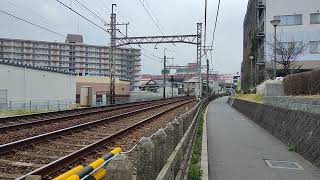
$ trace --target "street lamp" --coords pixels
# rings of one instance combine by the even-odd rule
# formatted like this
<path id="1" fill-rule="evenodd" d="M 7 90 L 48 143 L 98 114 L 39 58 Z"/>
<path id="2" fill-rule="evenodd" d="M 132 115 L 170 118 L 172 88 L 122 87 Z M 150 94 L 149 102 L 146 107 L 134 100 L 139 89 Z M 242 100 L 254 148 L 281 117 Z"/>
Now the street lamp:
<path id="1" fill-rule="evenodd" d="M 250 80 L 251 84 L 250 82 L 250 88 L 253 88 L 253 72 L 252 63 L 253 65 L 252 61 L 253 61 L 255 57 L 251 55 L 250 57 L 249 55 L 250 63 Z"/>
<path id="2" fill-rule="evenodd" d="M 273 79 L 276 79 L 276 60 L 277 60 L 276 56 L 277 52 L 276 53 L 277 39 L 277 34 L 276 36 L 277 30 L 277 26 L 280 24 L 281 20 L 273 19 L 275 20 L 271 20 L 270 22 L 274 27 L 274 65 L 273 69 L 274 73 Z"/>

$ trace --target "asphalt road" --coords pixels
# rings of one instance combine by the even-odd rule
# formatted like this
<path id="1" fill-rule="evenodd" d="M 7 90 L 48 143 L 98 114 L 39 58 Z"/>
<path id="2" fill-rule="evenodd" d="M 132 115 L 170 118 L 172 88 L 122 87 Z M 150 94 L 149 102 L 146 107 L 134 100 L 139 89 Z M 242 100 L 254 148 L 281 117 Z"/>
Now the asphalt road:
<path id="1" fill-rule="evenodd" d="M 208 155 L 209 167 L 209 179 L 214 180 L 320 180 L 320 169 L 314 166 L 298 154 L 287 150 L 287 146 L 254 123 L 235 110 L 226 103 L 227 99 L 226 97 L 213 101 L 209 106 L 207 116 Z M 281 162 L 274 164 L 282 167 L 287 165 L 290 168 L 297 168 L 299 169 L 276 168 L 270 168 L 265 160 L 286 161 L 295 162 L 296 164 Z"/>

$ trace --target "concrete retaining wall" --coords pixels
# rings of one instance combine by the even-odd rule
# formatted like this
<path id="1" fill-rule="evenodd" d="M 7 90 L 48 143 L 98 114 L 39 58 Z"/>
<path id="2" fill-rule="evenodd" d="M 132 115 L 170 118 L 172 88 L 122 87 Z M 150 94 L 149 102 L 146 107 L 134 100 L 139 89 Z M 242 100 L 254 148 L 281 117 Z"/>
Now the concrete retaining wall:
<path id="1" fill-rule="evenodd" d="M 272 106 L 253 102 L 246 101 L 238 99 L 228 101 L 230 105 L 265 129 L 274 136 L 279 139 L 284 143 L 288 145 L 295 145 L 297 148 L 297 153 L 301 154 L 304 158 L 316 165 L 320 167 L 320 115 L 306 112 L 293 110 L 282 108 Z"/>
<path id="2" fill-rule="evenodd" d="M 305 98 L 299 97 L 281 96 L 277 96 L 273 97 L 264 97 L 264 99 L 263 103 L 265 104 L 288 109 L 297 110 L 313 113 L 318 114 L 320 114 L 320 98 Z"/>

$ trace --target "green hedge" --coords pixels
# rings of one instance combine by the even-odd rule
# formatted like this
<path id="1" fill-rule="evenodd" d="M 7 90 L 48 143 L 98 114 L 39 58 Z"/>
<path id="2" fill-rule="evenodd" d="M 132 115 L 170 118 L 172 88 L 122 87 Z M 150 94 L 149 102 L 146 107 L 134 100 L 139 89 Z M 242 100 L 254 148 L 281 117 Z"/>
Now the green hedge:
<path id="1" fill-rule="evenodd" d="M 320 94 L 320 69 L 312 71 L 286 76 L 283 81 L 284 89 L 284 91 L 286 95 L 316 95 Z"/>

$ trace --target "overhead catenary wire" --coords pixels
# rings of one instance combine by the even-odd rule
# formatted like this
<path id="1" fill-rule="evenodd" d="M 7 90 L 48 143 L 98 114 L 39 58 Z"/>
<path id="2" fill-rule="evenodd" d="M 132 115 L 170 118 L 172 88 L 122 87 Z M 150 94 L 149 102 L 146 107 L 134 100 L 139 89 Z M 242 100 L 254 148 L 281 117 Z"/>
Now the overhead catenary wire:
<path id="1" fill-rule="evenodd" d="M 160 22 L 158 18 L 154 12 L 153 11 L 148 1 L 149 0 L 145 0 L 146 3 L 149 8 L 154 15 L 155 18 L 158 24 L 158 25 L 162 27 L 162 29 L 165 29 Z"/>
<path id="2" fill-rule="evenodd" d="M 69 6 L 65 4 L 59 0 L 55 0 L 58 2 L 75 13 L 84 19 L 92 24 L 105 32 L 109 33 L 110 35 L 111 33 L 110 31 L 103 28 L 96 23 L 92 21 L 86 17 L 75 10 Z M 142 53 L 141 54 L 151 59 L 150 57 Z M 128 45 L 130 48 L 134 48 L 132 46 Z M 123 34 L 122 32 L 121 34 Z M 121 41 L 123 41 L 122 39 Z"/>
<path id="3" fill-rule="evenodd" d="M 97 27 L 105 32 L 109 33 L 110 34 L 111 32 L 109 30 L 105 29 L 96 23 L 86 17 L 75 10 L 69 6 L 59 0 L 56 0 L 57 2 L 61 4 L 75 13 L 79 16 L 81 17 L 93 25 Z"/>
<path id="4" fill-rule="evenodd" d="M 219 0 L 218 3 L 218 5 L 216 15 L 215 21 L 213 34 L 212 36 L 212 40 L 211 44 L 210 49 L 213 49 L 213 46 L 215 39 L 216 32 L 218 20 L 220 8 L 221 0 Z M 213 67 L 213 59 L 212 50 L 210 50 L 210 55 L 211 67 Z"/>
<path id="5" fill-rule="evenodd" d="M 47 18 L 40 14 L 35 11 L 34 9 L 30 8 L 20 5 L 17 4 L 12 1 L 8 0 L 5 0 L 7 3 L 15 7 L 15 8 L 22 9 L 25 11 L 26 11 L 31 15 L 38 17 L 40 21 L 41 21 L 47 24 L 48 25 L 56 25 L 51 23 L 53 22 L 48 23 L 48 21 L 51 21 L 47 19 Z"/>
<path id="6" fill-rule="evenodd" d="M 155 58 L 154 60 L 153 58 L 149 56 L 144 54 L 144 53 L 141 52 L 141 54 L 147 57 L 151 60 L 156 61 L 162 63 L 160 62 L 162 61 L 158 60 L 162 58 L 158 57 L 152 53 L 148 51 L 148 50 L 144 48 L 140 45 L 138 45 L 138 46 L 149 54 Z M 118 31 L 124 38 L 125 36 L 119 29 Z M 132 46 L 128 45 L 129 47 L 134 48 Z"/>
<path id="7" fill-rule="evenodd" d="M 163 36 L 164 34 L 160 27 L 159 26 L 159 25 L 154 19 L 148 10 L 145 5 L 142 1 L 142 0 L 138 0 L 148 15 L 159 31 Z M 144 0 L 145 1 L 147 0 Z"/>
<path id="8" fill-rule="evenodd" d="M 144 55 L 150 59 L 150 60 L 160 62 L 160 63 L 162 62 L 158 60 L 162 58 L 158 57 L 148 50 L 145 48 L 141 46 L 143 45 L 138 45 L 139 47 L 140 48 L 153 57 L 148 56 Z M 122 33 L 119 29 L 116 30 L 124 37 L 126 37 L 126 35 Z M 131 21 L 133 21 L 131 17 L 130 16 L 126 16 L 126 18 L 127 18 Z M 101 5 L 106 5 L 103 2 L 103 0 L 101 0 L 99 1 L 103 4 Z M 148 2 L 146 0 L 147 5 L 148 3 L 149 8 L 151 8 Z M 134 24 L 130 24 L 130 27 L 134 26 L 132 25 Z M 128 29 L 128 32 L 132 31 L 130 30 L 132 29 Z M 129 47 L 133 48 L 132 46 L 128 45 Z M 141 52 L 142 56 L 143 55 L 145 54 Z M 134 27 L 133 28 L 134 30 Z"/>
<path id="9" fill-rule="evenodd" d="M 110 23 L 107 22 L 102 18 L 94 12 L 91 10 L 86 6 L 82 3 L 77 0 L 72 0 L 74 1 L 82 7 L 91 13 L 91 14 L 102 22 L 106 24 L 106 25 Z"/>
<path id="10" fill-rule="evenodd" d="M 215 38 L 216 31 L 217 25 L 219 14 L 220 8 L 221 0 L 219 0 L 218 3 L 218 5 L 216 15 L 214 27 L 213 35 L 211 45 L 211 49 L 213 46 L 213 45 Z"/>
<path id="11" fill-rule="evenodd" d="M 205 17 L 204 25 L 205 23 L 204 34 L 204 46 L 206 46 L 206 41 L 207 35 L 206 37 L 207 29 L 207 0 L 205 0 L 205 12 L 204 19 Z"/>
<path id="12" fill-rule="evenodd" d="M 65 38 L 66 36 L 62 34 L 50 29 L 34 23 L 30 21 L 19 17 L 8 12 L 4 11 L 0 9 L 0 12 L 5 14 L 9 16 L 19 20 L 27 23 L 42 29 L 57 35 Z"/>

